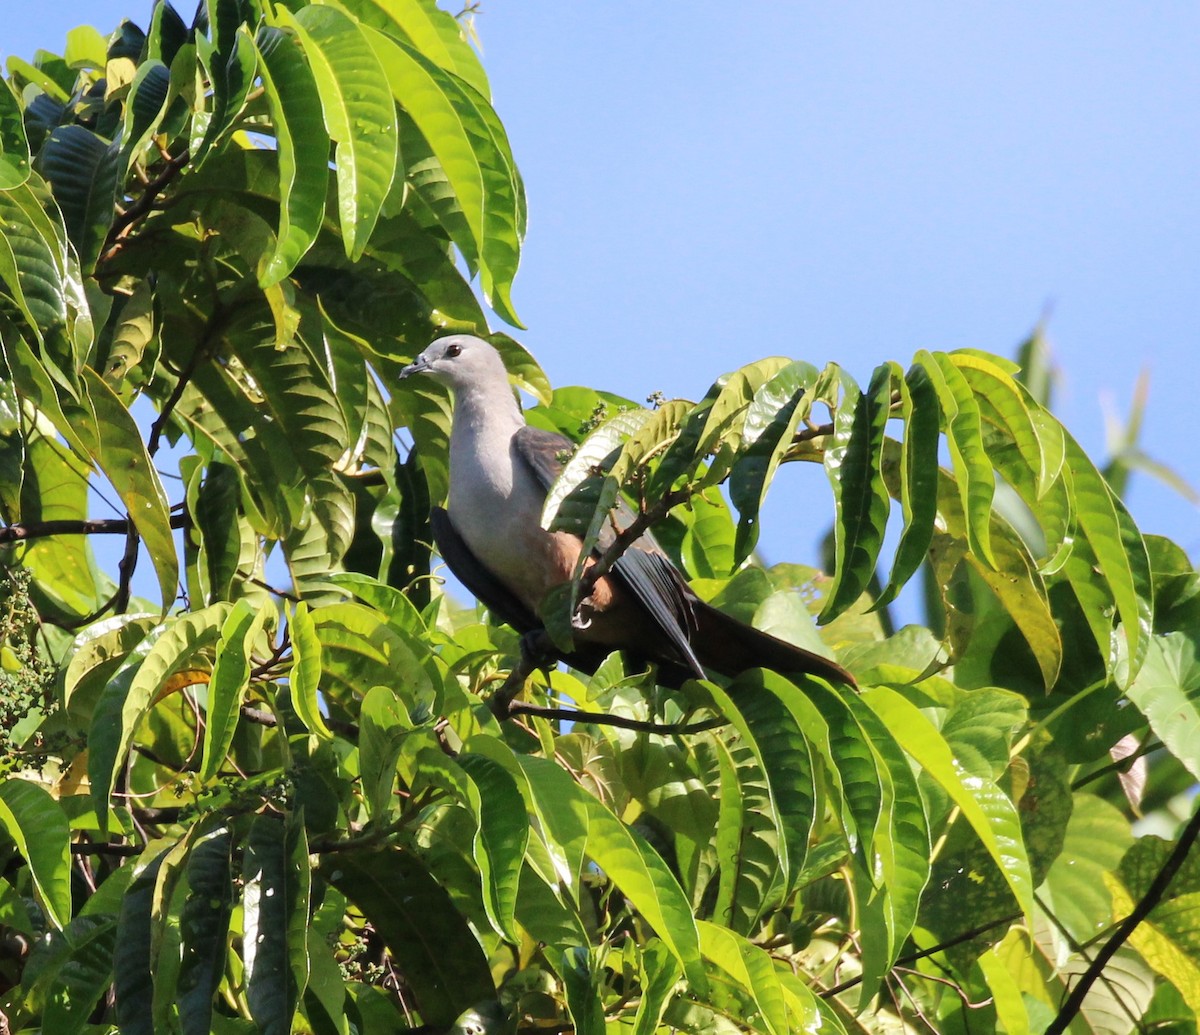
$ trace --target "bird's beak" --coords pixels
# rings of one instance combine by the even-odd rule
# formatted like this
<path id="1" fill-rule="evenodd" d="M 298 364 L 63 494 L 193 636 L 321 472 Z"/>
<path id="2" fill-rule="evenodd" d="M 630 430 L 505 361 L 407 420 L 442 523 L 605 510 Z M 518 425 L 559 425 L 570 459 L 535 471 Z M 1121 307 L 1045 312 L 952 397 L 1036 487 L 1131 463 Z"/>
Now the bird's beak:
<path id="1" fill-rule="evenodd" d="M 398 375 L 398 379 L 404 379 L 410 376 L 427 371 L 429 366 L 428 361 L 422 356 L 418 356 L 414 362 L 403 367 Z"/>

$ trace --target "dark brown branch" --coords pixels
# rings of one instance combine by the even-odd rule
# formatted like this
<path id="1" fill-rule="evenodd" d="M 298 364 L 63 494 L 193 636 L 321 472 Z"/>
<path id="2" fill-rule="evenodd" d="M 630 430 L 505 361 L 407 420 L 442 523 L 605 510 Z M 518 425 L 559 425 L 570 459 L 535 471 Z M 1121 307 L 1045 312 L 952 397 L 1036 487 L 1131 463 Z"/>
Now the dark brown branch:
<path id="1" fill-rule="evenodd" d="M 160 195 L 190 160 L 190 152 L 186 149 L 173 159 L 168 156 L 164 167 L 160 173 L 146 184 L 143 193 L 124 211 L 118 214 L 105 239 L 98 265 L 102 265 L 116 256 L 124 246 L 125 240 L 138 222 L 152 211 Z"/>
<path id="2" fill-rule="evenodd" d="M 1164 862 L 1157 875 L 1139 902 L 1097 954 L 1081 977 L 1057 1015 L 1045 1031 L 1045 1035 L 1061 1035 L 1078 1013 L 1091 987 L 1102 974 L 1107 963 L 1160 901 L 1200 835 L 1200 806 L 1182 831 L 1173 851 Z"/>
<path id="3" fill-rule="evenodd" d="M 86 520 L 60 519 L 37 522 L 20 522 L 0 528 L 0 545 L 20 541 L 63 535 L 128 535 L 130 522 L 127 518 L 113 519 L 90 519 Z M 177 529 L 186 526 L 188 518 L 182 514 L 173 514 L 170 518 L 170 526 Z"/>
<path id="4" fill-rule="evenodd" d="M 551 719 L 559 719 L 601 725 L 606 725 L 635 731 L 666 735 L 684 735 L 706 731 L 726 724 L 727 720 L 717 717 L 692 723 L 662 724 L 647 720 L 641 720 L 605 713 L 544 706 L 523 702 L 511 702 L 508 707 L 508 715 L 526 714 Z"/>

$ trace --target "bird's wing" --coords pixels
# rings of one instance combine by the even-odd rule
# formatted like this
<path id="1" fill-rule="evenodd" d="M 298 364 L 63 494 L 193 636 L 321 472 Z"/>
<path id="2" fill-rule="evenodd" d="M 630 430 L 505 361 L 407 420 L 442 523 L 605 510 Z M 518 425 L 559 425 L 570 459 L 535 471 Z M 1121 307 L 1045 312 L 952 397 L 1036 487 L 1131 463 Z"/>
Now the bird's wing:
<path id="1" fill-rule="evenodd" d="M 699 678 L 704 678 L 704 671 L 693 650 L 690 639 L 696 628 L 696 620 L 692 605 L 693 595 L 686 582 L 650 533 L 646 532 L 627 549 L 613 567 L 612 574 L 635 596 L 664 635 L 671 648 L 656 660 L 681 661 Z M 564 468 L 563 454 L 572 452 L 575 444 L 560 434 L 526 426 L 518 431 L 514 440 L 518 456 L 525 462 L 547 492 Z M 605 524 L 600 536 L 599 547 L 602 552 L 615 538 L 618 530 L 626 528 L 635 518 L 633 511 L 624 500 L 619 500 L 613 511 L 613 521 Z"/>
<path id="2" fill-rule="evenodd" d="M 542 622 L 506 585 L 478 560 L 454 527 L 448 512 L 439 506 L 431 509 L 431 525 L 434 539 L 440 555 L 460 582 L 495 616 L 522 635 L 542 627 Z M 579 643 L 576 651 L 564 659 L 573 667 L 590 672 L 594 671 L 607 656 L 608 651 Z"/>
<path id="3" fill-rule="evenodd" d="M 477 559 L 454 527 L 447 511 L 439 506 L 431 509 L 431 529 L 439 553 L 462 584 L 495 615 L 522 634 L 539 627 L 540 621 L 508 587 Z"/>

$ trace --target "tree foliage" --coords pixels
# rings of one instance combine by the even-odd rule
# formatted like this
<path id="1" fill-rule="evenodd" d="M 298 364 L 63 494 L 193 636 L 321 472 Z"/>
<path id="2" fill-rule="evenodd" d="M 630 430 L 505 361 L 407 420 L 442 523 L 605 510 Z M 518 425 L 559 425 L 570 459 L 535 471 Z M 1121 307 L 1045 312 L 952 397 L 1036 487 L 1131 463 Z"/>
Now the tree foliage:
<path id="1" fill-rule="evenodd" d="M 421 0 L 204 0 L 191 23 L 161 0 L 147 25 L 71 32 L 64 53 L 12 59 L 0 97 L 0 739 L 0 1006 L 9 1030 L 376 1033 L 394 1030 L 763 1033 L 815 1030 L 1195 1031 L 1200 999 L 1196 817 L 1177 830 L 1181 797 L 1200 775 L 1200 576 L 1179 546 L 1139 531 L 1112 484 L 1050 411 L 1035 337 L 1017 364 L 970 349 L 881 364 L 864 388 L 836 365 L 768 357 L 719 378 L 701 402 L 659 399 L 651 409 L 590 388 L 552 389 L 536 361 L 509 335 L 492 332 L 472 282 L 499 319 L 519 329 L 511 292 L 526 224 L 524 188 L 466 23 Z M 445 591 L 430 543 L 429 506 L 445 497 L 449 402 L 435 386 L 397 382 L 396 371 L 440 332 L 487 335 L 536 404 L 528 419 L 580 441 L 543 518 L 594 543 L 610 505 L 625 493 L 707 600 L 781 637 L 840 656 L 862 690 L 758 670 L 669 692 L 613 654 L 594 672 L 529 670 L 514 634 Z M 799 461 L 823 465 L 833 500 L 829 572 L 756 561 L 760 509 L 769 485 Z M 920 570 L 926 573 L 929 623 L 894 630 L 887 607 Z M 548 633 L 567 640 L 582 578 L 545 602 Z M 134 595 L 137 564 L 153 568 L 151 600 Z"/>

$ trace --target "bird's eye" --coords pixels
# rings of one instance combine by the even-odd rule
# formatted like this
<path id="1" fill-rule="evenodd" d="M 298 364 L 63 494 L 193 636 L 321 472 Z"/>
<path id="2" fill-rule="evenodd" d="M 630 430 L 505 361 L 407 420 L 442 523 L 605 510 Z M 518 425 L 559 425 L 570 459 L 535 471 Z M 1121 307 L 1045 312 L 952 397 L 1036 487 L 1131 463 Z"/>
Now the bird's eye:
<path id="1" fill-rule="evenodd" d="M 455 343 L 450 343 L 445 350 L 444 355 L 449 358 L 453 358 L 459 356 L 462 351 L 462 345 Z"/>

